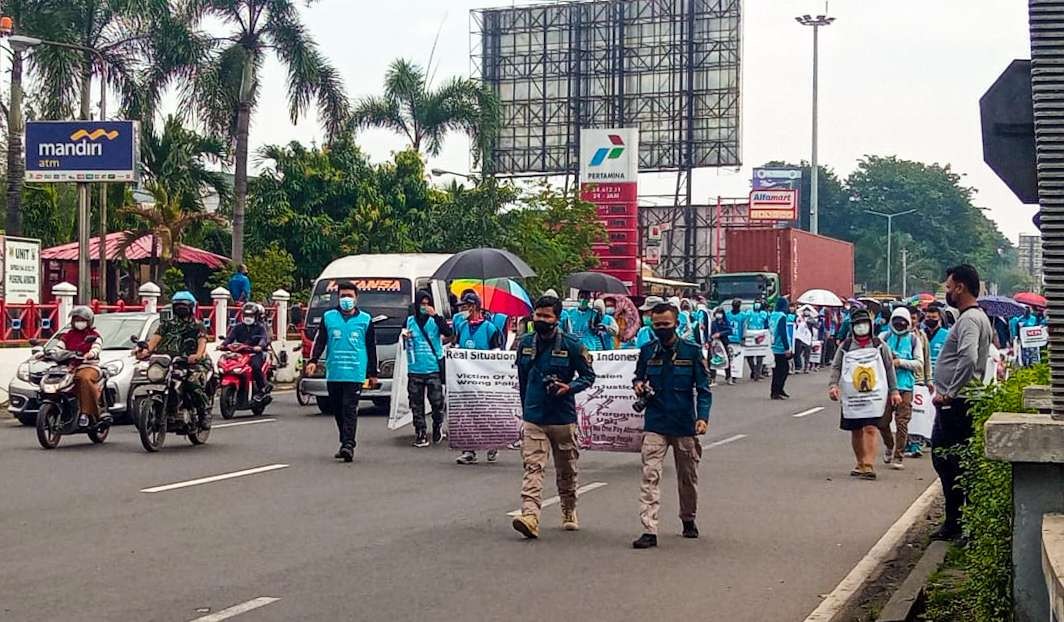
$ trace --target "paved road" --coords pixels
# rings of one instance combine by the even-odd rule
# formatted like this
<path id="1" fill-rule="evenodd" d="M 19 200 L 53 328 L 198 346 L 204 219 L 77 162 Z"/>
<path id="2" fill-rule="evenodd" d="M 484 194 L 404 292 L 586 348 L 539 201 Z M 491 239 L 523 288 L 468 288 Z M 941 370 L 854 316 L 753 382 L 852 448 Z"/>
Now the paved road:
<path id="1" fill-rule="evenodd" d="M 790 402 L 769 402 L 767 383 L 718 388 L 701 476 L 700 541 L 680 539 L 674 473 L 665 471 L 662 536 L 658 550 L 633 551 L 629 543 L 641 532 L 637 514 L 639 463 L 636 454 L 583 453 L 580 484 L 603 483 L 580 498 L 581 532 L 561 532 L 557 505 L 545 511 L 541 540 L 526 543 L 511 529 L 507 513 L 518 507 L 520 455 L 505 450 L 496 465 L 456 466 L 452 450 L 409 448 L 409 436 L 388 431 L 383 417 L 362 418 L 355 464 L 336 463 L 335 423 L 295 404 L 292 394 L 280 395 L 264 422 L 214 429 L 208 446 L 195 448 L 172 436 L 161 454 L 145 455 L 131 428 L 117 428 L 105 446 L 91 446 L 85 438 L 69 438 L 52 453 L 38 449 L 32 430 L 5 419 L 0 426 L 0 620 L 192 620 L 244 604 L 233 613 L 240 622 L 307 620 L 655 620 L 802 621 L 934 478 L 928 459 L 909 461 L 907 471 L 882 473 L 879 482 L 858 482 L 846 476 L 852 462 L 847 435 L 837 430 L 837 412 L 824 397 L 825 374 L 792 378 Z M 289 465 L 253 475 L 154 493 L 142 489 L 270 465 Z M 823 405 L 827 409 L 801 417 L 792 416 Z"/>

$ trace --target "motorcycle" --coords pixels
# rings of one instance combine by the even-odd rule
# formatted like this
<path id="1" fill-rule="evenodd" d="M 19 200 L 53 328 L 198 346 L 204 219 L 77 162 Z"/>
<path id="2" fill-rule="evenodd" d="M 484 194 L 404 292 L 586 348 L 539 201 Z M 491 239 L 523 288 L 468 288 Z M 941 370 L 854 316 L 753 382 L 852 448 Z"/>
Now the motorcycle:
<path id="1" fill-rule="evenodd" d="M 226 351 L 218 362 L 221 390 L 220 412 L 223 419 L 231 419 L 240 410 L 250 410 L 256 416 L 261 416 L 272 399 L 271 395 L 274 365 L 272 352 L 265 352 L 262 365 L 262 373 L 267 383 L 261 396 L 253 397 L 254 378 L 252 364 L 253 355 L 257 353 L 256 348 L 248 345 L 235 343 L 225 347 Z"/>
<path id="2" fill-rule="evenodd" d="M 41 404 L 36 421 L 36 433 L 39 444 L 45 449 L 54 449 L 59 445 L 63 436 L 74 434 L 85 433 L 94 444 L 101 444 L 108 438 L 111 423 L 105 422 L 82 424 L 77 396 L 75 392 L 75 372 L 84 362 L 84 357 L 76 352 L 56 349 L 43 354 L 43 359 L 56 364 L 43 373 L 39 386 Z M 106 391 L 101 391 L 101 399 L 100 412 L 106 412 L 111 405 L 107 403 Z M 105 369 L 100 368 L 100 387 L 106 386 L 108 375 Z"/>
<path id="3" fill-rule="evenodd" d="M 205 388 L 208 398 L 206 423 L 201 423 L 195 408 L 189 401 L 188 393 L 184 386 L 191 371 L 188 357 L 154 354 L 148 359 L 145 371 L 146 383 L 138 387 L 136 391 L 146 393 L 135 400 L 137 427 L 142 445 L 147 452 L 157 452 L 163 447 L 168 432 L 184 435 L 194 445 L 201 445 L 206 443 L 210 434 L 210 425 L 216 388 L 216 380 L 212 371 L 206 382 Z M 147 347 L 145 343 L 140 343 L 141 348 Z"/>

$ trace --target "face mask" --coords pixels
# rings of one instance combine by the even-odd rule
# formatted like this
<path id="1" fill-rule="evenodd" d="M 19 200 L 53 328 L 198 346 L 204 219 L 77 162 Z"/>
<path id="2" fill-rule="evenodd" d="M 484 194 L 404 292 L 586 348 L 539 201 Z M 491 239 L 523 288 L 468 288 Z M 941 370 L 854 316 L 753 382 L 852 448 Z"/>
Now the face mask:
<path id="1" fill-rule="evenodd" d="M 670 340 L 676 333 L 674 326 L 669 328 L 654 328 L 654 333 L 659 341 L 666 342 Z"/>
<path id="2" fill-rule="evenodd" d="M 539 320 L 534 320 L 533 325 L 534 329 L 537 334 L 542 337 L 548 337 L 553 335 L 557 325 L 557 323 Z"/>
<path id="3" fill-rule="evenodd" d="M 859 337 L 864 337 L 869 335 L 871 331 L 871 325 L 866 322 L 862 322 L 854 325 L 853 330 L 855 335 Z"/>
<path id="4" fill-rule="evenodd" d="M 75 330 L 82 331 L 88 328 L 88 323 L 85 321 L 72 321 L 72 325 Z"/>
<path id="5" fill-rule="evenodd" d="M 651 326 L 651 320 L 649 316 L 644 316 L 642 319 L 643 326 L 647 326 L 647 327 Z"/>
<path id="6" fill-rule="evenodd" d="M 947 291 L 945 297 L 946 304 L 951 307 L 956 308 L 957 306 L 955 298 L 950 291 Z"/>
<path id="7" fill-rule="evenodd" d="M 347 296 L 339 298 L 339 308 L 344 311 L 353 311 L 356 305 L 356 300 L 354 297 Z"/>
<path id="8" fill-rule="evenodd" d="M 607 315 L 611 316 L 615 315 L 616 309 L 613 307 L 606 307 L 605 312 Z"/>
<path id="9" fill-rule="evenodd" d="M 586 310 L 589 308 L 590 302 L 589 300 L 580 300 L 578 304 L 581 311 L 582 310 Z"/>
<path id="10" fill-rule="evenodd" d="M 715 316 L 716 320 L 721 321 L 724 319 L 724 315 L 722 314 L 718 314 L 716 315 Z"/>
<path id="11" fill-rule="evenodd" d="M 246 325 L 250 326 L 255 324 L 255 319 L 254 317 L 246 316 L 248 317 L 243 317 L 242 321 Z"/>
<path id="12" fill-rule="evenodd" d="M 176 317 L 182 319 L 186 319 L 190 317 L 192 313 L 191 307 L 187 305 L 177 305 L 173 307 L 173 312 Z"/>
<path id="13" fill-rule="evenodd" d="M 909 328 L 908 323 L 892 323 L 892 330 L 897 334 L 904 334 L 908 332 Z"/>
<path id="14" fill-rule="evenodd" d="M 939 320 L 934 320 L 928 319 L 924 321 L 926 328 L 933 330 L 933 329 L 937 328 L 939 324 Z"/>
<path id="15" fill-rule="evenodd" d="M 756 303 L 752 306 L 755 311 L 759 311 L 762 309 L 762 305 L 760 303 Z"/>
<path id="16" fill-rule="evenodd" d="M 428 315 L 428 313 L 429 305 L 421 305 L 419 308 L 419 312 L 423 315 Z"/>

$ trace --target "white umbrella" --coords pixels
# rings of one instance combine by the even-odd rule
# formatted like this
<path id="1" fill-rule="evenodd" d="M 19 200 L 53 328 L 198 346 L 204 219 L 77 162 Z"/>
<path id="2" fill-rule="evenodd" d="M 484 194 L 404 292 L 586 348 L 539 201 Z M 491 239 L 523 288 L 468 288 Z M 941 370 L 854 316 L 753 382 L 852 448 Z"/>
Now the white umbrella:
<path id="1" fill-rule="evenodd" d="M 828 290 L 820 289 L 813 289 L 807 291 L 798 298 L 797 302 L 803 304 L 809 304 L 817 306 L 835 307 L 839 307 L 843 306 L 843 301 L 836 295 Z"/>

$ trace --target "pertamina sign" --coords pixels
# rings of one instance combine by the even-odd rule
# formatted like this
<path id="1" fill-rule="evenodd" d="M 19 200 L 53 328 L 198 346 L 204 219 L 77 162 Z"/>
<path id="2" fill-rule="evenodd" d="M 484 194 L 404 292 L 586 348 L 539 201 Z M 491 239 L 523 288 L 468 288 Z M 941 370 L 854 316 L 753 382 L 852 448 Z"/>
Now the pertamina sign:
<path id="1" fill-rule="evenodd" d="M 636 128 L 614 128 L 610 129 L 584 129 L 580 135 L 580 198 L 595 205 L 599 218 L 604 224 L 607 234 L 606 241 L 594 245 L 593 249 L 599 260 L 596 270 L 615 276 L 630 287 L 635 285 L 638 278 L 638 265 L 640 254 L 638 213 L 639 134 Z"/>
<path id="2" fill-rule="evenodd" d="M 616 129 L 586 129 L 581 131 L 581 146 L 580 150 L 581 164 L 580 179 L 581 183 L 634 183 L 638 181 L 639 161 L 639 139 L 638 128 L 618 128 Z"/>
<path id="3" fill-rule="evenodd" d="M 36 182 L 129 182 L 137 180 L 138 123 L 133 121 L 32 121 L 26 123 L 26 180 Z"/>
<path id="4" fill-rule="evenodd" d="M 761 220 L 778 221 L 795 220 L 797 216 L 797 190 L 756 190 L 750 193 L 749 202 L 750 220 Z"/>

